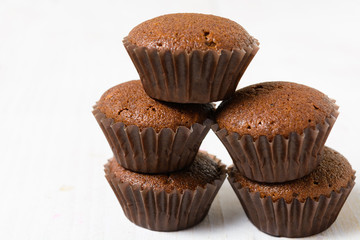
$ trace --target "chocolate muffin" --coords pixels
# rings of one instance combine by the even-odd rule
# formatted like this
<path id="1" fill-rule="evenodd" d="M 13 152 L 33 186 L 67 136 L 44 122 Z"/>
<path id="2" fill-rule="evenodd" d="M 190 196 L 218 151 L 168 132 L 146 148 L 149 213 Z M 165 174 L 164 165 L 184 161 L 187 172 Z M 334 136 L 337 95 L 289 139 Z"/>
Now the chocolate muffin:
<path id="1" fill-rule="evenodd" d="M 120 84 L 106 91 L 96 105 L 93 112 L 109 143 L 116 159 L 124 168 L 129 169 L 133 171 L 147 173 L 160 173 L 176 171 L 184 168 L 191 164 L 199 148 L 202 141 L 208 132 L 212 123 L 213 106 L 210 104 L 179 104 L 160 102 L 151 98 L 145 93 L 139 80 L 137 81 L 131 81 Z"/>
<path id="2" fill-rule="evenodd" d="M 169 14 L 157 17 L 153 19 L 141 23 L 131 30 L 127 38 L 128 41 L 135 45 L 150 48 L 155 48 L 159 50 L 170 50 L 174 52 L 178 50 L 185 51 L 190 54 L 193 50 L 199 50 L 206 51 L 210 49 L 220 53 L 224 50 L 242 49 L 254 43 L 257 43 L 257 40 L 250 36 L 242 26 L 235 22 L 225 18 L 212 15 L 193 13 L 178 13 L 176 14 Z"/>
<path id="3" fill-rule="evenodd" d="M 229 174 L 228 179 L 239 199 L 243 207 L 246 214 L 253 224 L 262 231 L 271 235 L 287 237 L 303 237 L 315 234 L 325 230 L 335 221 L 346 199 L 350 193 L 355 183 L 355 172 L 351 167 L 350 163 L 340 154 L 331 148 L 325 147 L 321 156 L 322 160 L 317 168 L 308 175 L 296 180 L 284 183 L 260 183 L 252 181 L 243 176 L 236 168 L 230 167 L 228 171 Z"/>
<path id="4" fill-rule="evenodd" d="M 258 50 L 258 41 L 247 33 L 245 29 L 235 22 L 228 19 L 212 15 L 191 13 L 179 13 L 160 16 L 144 22 L 133 28 L 123 42 L 139 74 L 145 90 L 149 96 L 163 101 L 183 103 L 207 103 L 224 99 L 228 97 L 234 92 L 241 77 Z"/>
<path id="5" fill-rule="evenodd" d="M 141 174 L 127 170 L 119 165 L 115 159 L 111 159 L 105 166 L 106 177 L 119 201 L 127 218 L 134 223 L 142 227 L 158 231 L 174 231 L 188 228 L 197 224 L 205 217 L 208 212 L 212 202 L 215 197 L 225 178 L 226 174 L 225 166 L 214 156 L 200 151 L 195 158 L 194 162 L 186 169 L 177 172 L 159 175 Z"/>
<path id="6" fill-rule="evenodd" d="M 216 111 L 216 125 L 212 127 L 229 152 L 235 165 L 243 175 L 252 180 L 262 182 L 283 182 L 297 179 L 310 173 L 318 165 L 320 160 L 318 156 L 321 152 L 332 127 L 338 115 L 338 107 L 333 100 L 317 90 L 300 84 L 288 82 L 266 82 L 249 86 L 239 90 L 231 97 L 220 104 Z"/>
<path id="7" fill-rule="evenodd" d="M 155 129 L 156 132 L 160 132 L 163 128 L 171 128 L 175 133 L 179 126 L 183 126 L 189 128 L 196 123 L 202 124 L 209 116 L 213 109 L 212 105 L 208 104 L 178 104 L 162 102 L 150 98 L 144 91 L 140 81 L 138 80 L 134 80 L 112 87 L 103 94 L 97 104 L 97 108 L 109 118 L 114 119 L 114 122 L 122 122 L 125 126 L 134 125 L 138 126 L 140 130 L 150 127 Z"/>

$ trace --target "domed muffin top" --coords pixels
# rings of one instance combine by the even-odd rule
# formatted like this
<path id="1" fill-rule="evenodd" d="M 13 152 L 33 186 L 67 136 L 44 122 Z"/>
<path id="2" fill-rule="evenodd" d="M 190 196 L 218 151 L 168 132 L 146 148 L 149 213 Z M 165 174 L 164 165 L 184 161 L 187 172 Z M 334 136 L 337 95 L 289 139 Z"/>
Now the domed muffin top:
<path id="1" fill-rule="evenodd" d="M 125 169 L 120 165 L 116 161 L 114 158 L 110 160 L 107 166 L 110 172 L 113 173 L 115 178 L 119 181 L 129 183 L 133 186 L 138 186 L 142 189 L 149 188 L 162 191 L 170 192 L 176 189 L 181 192 L 188 189 L 190 190 L 194 190 L 198 187 L 204 187 L 207 183 L 211 184 L 223 174 L 225 174 L 225 165 L 221 164 L 219 160 L 216 157 L 205 152 L 199 151 L 193 163 L 186 169 L 166 174 L 146 174 L 133 172 Z"/>
<path id="2" fill-rule="evenodd" d="M 258 44 L 257 40 L 248 34 L 244 28 L 235 22 L 225 18 L 212 15 L 193 13 L 179 13 L 175 14 L 169 14 L 157 17 L 146 21 L 138 25 L 132 29 L 126 39 L 131 43 L 141 47 L 154 48 L 160 50 L 165 49 L 173 51 L 182 50 L 189 52 L 193 50 L 213 50 L 220 52 L 224 49 L 228 50 L 241 49 L 254 43 Z"/>
<path id="3" fill-rule="evenodd" d="M 249 188 L 250 192 L 259 192 L 262 198 L 270 196 L 274 202 L 282 197 L 289 204 L 293 199 L 297 199 L 302 202 L 303 202 L 309 197 L 317 201 L 320 195 L 330 196 L 332 191 L 339 192 L 342 187 L 346 188 L 350 182 L 354 181 L 355 177 L 355 172 L 348 161 L 341 154 L 330 148 L 325 147 L 322 157 L 322 160 L 317 168 L 308 175 L 302 178 L 288 182 L 282 183 L 260 183 L 252 181 L 244 177 L 234 168 L 230 171 L 230 177 L 233 177 L 235 182 L 240 182 L 243 188 Z"/>
<path id="4" fill-rule="evenodd" d="M 250 134 L 255 140 L 261 136 L 266 136 L 270 141 L 278 134 L 288 137 L 291 132 L 296 132 L 301 135 L 305 129 L 309 127 L 314 127 L 320 123 L 324 123 L 326 118 L 328 118 L 337 111 L 337 105 L 329 98 L 324 94 L 317 90 L 307 86 L 295 83 L 287 82 L 263 82 L 240 89 L 231 97 L 220 104 L 216 111 L 216 120 L 220 128 L 224 128 L 229 132 L 236 132 L 242 135 Z"/>
<path id="5" fill-rule="evenodd" d="M 141 130 L 148 127 L 152 127 L 158 132 L 164 128 L 169 128 L 175 131 L 180 126 L 184 126 L 190 128 L 193 124 L 198 123 L 202 124 L 206 119 L 210 117 L 213 112 L 213 106 L 210 104 L 181 104 L 160 102 L 149 97 L 144 91 L 140 80 L 135 80 L 120 84 L 111 88 L 105 92 L 97 103 L 96 108 L 106 115 L 107 118 L 112 118 L 116 122 L 123 122 L 126 126 L 133 125 L 138 126 Z"/>

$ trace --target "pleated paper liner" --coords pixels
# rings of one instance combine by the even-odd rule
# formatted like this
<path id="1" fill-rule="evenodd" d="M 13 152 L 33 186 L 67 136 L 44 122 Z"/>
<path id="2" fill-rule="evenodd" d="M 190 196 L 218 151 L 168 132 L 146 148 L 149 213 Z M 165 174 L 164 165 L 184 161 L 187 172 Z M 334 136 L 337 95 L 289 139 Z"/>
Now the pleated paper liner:
<path id="1" fill-rule="evenodd" d="M 295 132 L 290 133 L 288 139 L 281 135 L 276 135 L 271 142 L 264 136 L 260 136 L 255 142 L 250 135 L 245 135 L 241 136 L 237 133 L 228 133 L 226 129 L 220 129 L 217 123 L 211 127 L 215 133 L 224 145 L 232 158 L 234 164 L 241 174 L 254 181 L 271 183 L 284 182 L 300 178 L 308 174 L 317 167 L 321 160 L 318 156 L 322 151 L 328 136 L 335 122 L 339 113 L 337 110 L 332 113 L 331 117 L 327 118 L 322 124 L 317 124 L 315 128 L 306 128 L 301 136 Z"/>
<path id="2" fill-rule="evenodd" d="M 355 184 L 354 180 L 350 181 L 347 187 L 341 188 L 338 192 L 332 191 L 330 196 L 321 195 L 318 199 L 307 198 L 304 203 L 296 199 L 289 203 L 282 198 L 274 202 L 270 196 L 264 198 L 260 197 L 259 192 L 250 192 L 248 188 L 243 188 L 239 182 L 235 182 L 233 177 L 231 168 L 230 166 L 228 180 L 240 201 L 245 212 L 250 221 L 261 231 L 273 236 L 284 237 L 305 237 L 319 233 L 329 228 L 336 219 L 342 207 Z"/>
<path id="3" fill-rule="evenodd" d="M 119 202 L 127 218 L 132 222 L 141 227 L 157 231 L 175 231 L 189 228 L 201 222 L 207 214 L 214 199 L 226 176 L 226 172 L 225 165 L 221 164 L 219 160 L 215 159 L 221 166 L 221 175 L 213 183 L 209 183 L 202 187 L 198 186 L 195 190 L 191 190 L 187 189 L 181 192 L 176 189 L 170 192 L 163 190 L 155 190 L 151 188 L 142 188 L 138 186 L 123 182 L 116 178 L 114 174 L 109 167 L 109 163 L 105 165 L 105 175 Z"/>
<path id="4" fill-rule="evenodd" d="M 147 128 L 140 130 L 136 125 L 125 126 L 122 122 L 114 123 L 113 119 L 108 118 L 94 106 L 93 114 L 104 133 L 107 139 L 116 159 L 120 165 L 127 169 L 137 172 L 146 173 L 162 173 L 171 172 L 183 169 L 190 165 L 193 161 L 203 140 L 207 134 L 213 121 L 209 119 L 205 120 L 203 124 L 195 123 L 189 128 L 180 125 L 175 133 L 172 129 L 166 128 L 162 129 L 159 133 L 152 128 Z"/>
<path id="5" fill-rule="evenodd" d="M 125 36 L 123 43 L 139 74 L 146 93 L 151 97 L 163 101 L 181 103 L 207 103 L 222 100 L 231 96 L 235 91 L 239 81 L 251 61 L 259 49 L 258 45 L 255 43 L 243 49 L 223 50 L 219 53 L 213 50 L 204 51 L 194 50 L 190 53 L 183 51 L 179 51 L 173 52 L 169 50 L 164 50 L 160 51 L 143 47 L 139 47 L 129 42 Z"/>

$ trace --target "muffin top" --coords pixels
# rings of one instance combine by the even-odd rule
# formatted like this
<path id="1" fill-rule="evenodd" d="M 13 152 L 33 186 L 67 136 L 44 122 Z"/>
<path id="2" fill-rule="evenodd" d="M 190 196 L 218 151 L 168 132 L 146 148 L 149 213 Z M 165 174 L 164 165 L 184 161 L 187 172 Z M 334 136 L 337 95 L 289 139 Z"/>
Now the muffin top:
<path id="1" fill-rule="evenodd" d="M 301 202 L 303 202 L 309 197 L 315 200 L 319 199 L 320 195 L 330 196 L 332 191 L 339 192 L 342 187 L 346 188 L 355 178 L 355 172 L 348 161 L 341 154 L 330 148 L 325 147 L 322 157 L 322 160 L 317 168 L 312 172 L 310 174 L 299 179 L 284 183 L 260 183 L 252 181 L 244 177 L 234 168 L 231 169 L 229 175 L 234 178 L 234 182 L 239 182 L 243 188 L 249 188 L 250 192 L 259 192 L 261 197 L 264 198 L 270 196 L 274 202 L 282 197 L 289 204 L 293 199 L 297 199 Z"/>
<path id="2" fill-rule="evenodd" d="M 189 128 L 196 123 L 203 123 L 206 118 L 210 117 L 213 111 L 213 106 L 210 104 L 181 104 L 160 102 L 149 97 L 144 91 L 140 80 L 134 80 L 117 85 L 106 91 L 97 103 L 97 107 L 101 112 L 105 114 L 107 118 L 112 118 L 116 122 L 123 122 L 126 126 L 133 125 L 138 126 L 140 130 L 148 127 L 152 127 L 158 132 L 164 128 L 169 128 L 175 131 L 180 126 L 184 126 Z"/>
<path id="3" fill-rule="evenodd" d="M 220 128 L 224 128 L 229 132 L 237 132 L 240 136 L 248 134 L 255 140 L 261 136 L 266 136 L 270 141 L 278 134 L 288 137 L 291 132 L 296 132 L 301 135 L 307 127 L 314 127 L 320 123 L 324 123 L 326 118 L 328 118 L 337 111 L 337 106 L 335 102 L 319 91 L 310 87 L 296 83 L 286 82 L 263 82 L 237 90 L 234 95 L 220 104 L 216 111 L 216 120 Z"/>
<path id="4" fill-rule="evenodd" d="M 244 28 L 235 22 L 225 18 L 212 15 L 193 13 L 178 13 L 160 16 L 146 21 L 138 25 L 132 29 L 127 37 L 129 42 L 138 46 L 150 48 L 155 48 L 159 50 L 172 50 L 170 51 L 183 50 L 190 52 L 193 50 L 213 50 L 220 52 L 224 49 L 228 50 L 241 49 L 252 44 L 258 44 L 257 40 L 248 34 Z"/>
<path id="5" fill-rule="evenodd" d="M 106 167 L 114 176 L 119 182 L 127 182 L 134 186 L 140 186 L 141 189 L 150 188 L 161 191 L 164 190 L 169 193 L 175 189 L 181 192 L 187 189 L 194 190 L 198 187 L 205 187 L 206 183 L 212 184 L 216 179 L 220 179 L 220 175 L 225 175 L 225 165 L 221 164 L 220 160 L 216 159 L 216 157 L 205 152 L 199 151 L 193 163 L 187 169 L 167 174 L 146 174 L 133 172 L 125 169 L 120 165 L 117 162 L 114 158 L 110 160 Z"/>

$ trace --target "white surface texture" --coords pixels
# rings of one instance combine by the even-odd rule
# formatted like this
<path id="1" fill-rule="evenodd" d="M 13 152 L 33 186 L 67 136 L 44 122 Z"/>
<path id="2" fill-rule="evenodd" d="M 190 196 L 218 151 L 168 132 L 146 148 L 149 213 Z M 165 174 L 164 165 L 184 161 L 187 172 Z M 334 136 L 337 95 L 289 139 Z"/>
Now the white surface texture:
<path id="1" fill-rule="evenodd" d="M 260 49 L 237 87 L 242 87 L 259 82 L 280 80 L 301 83 L 318 89 L 336 100 L 340 108 L 340 115 L 329 137 L 326 145 L 336 149 L 348 159 L 356 171 L 360 172 L 360 153 L 357 145 L 360 132 L 359 118 L 360 84 L 360 1 L 268 1 L 264 0 L 234 1 L 215 0 L 209 1 L 118 1 L 112 0 L 94 1 L 66 0 L 36 1 L 14 1 L 0 0 L 0 190 L 0 239 L 157 239 L 276 239 L 259 231 L 250 223 L 230 186 L 226 181 L 215 199 L 208 215 L 199 225 L 187 230 L 170 233 L 155 232 L 137 227 L 126 219 L 119 204 L 104 177 L 103 165 L 112 154 L 104 136 L 91 113 L 93 105 L 109 87 L 139 77 L 122 44 L 122 40 L 133 27 L 145 20 L 165 13 L 182 12 L 194 12 L 209 13 L 229 18 L 239 23 L 261 42 Z M 360 184 L 356 184 L 353 190 L 334 224 L 326 231 L 309 239 L 360 239 Z M 211 131 L 200 148 L 218 156 L 228 166 L 232 162 L 225 149 L 215 135 Z"/>

